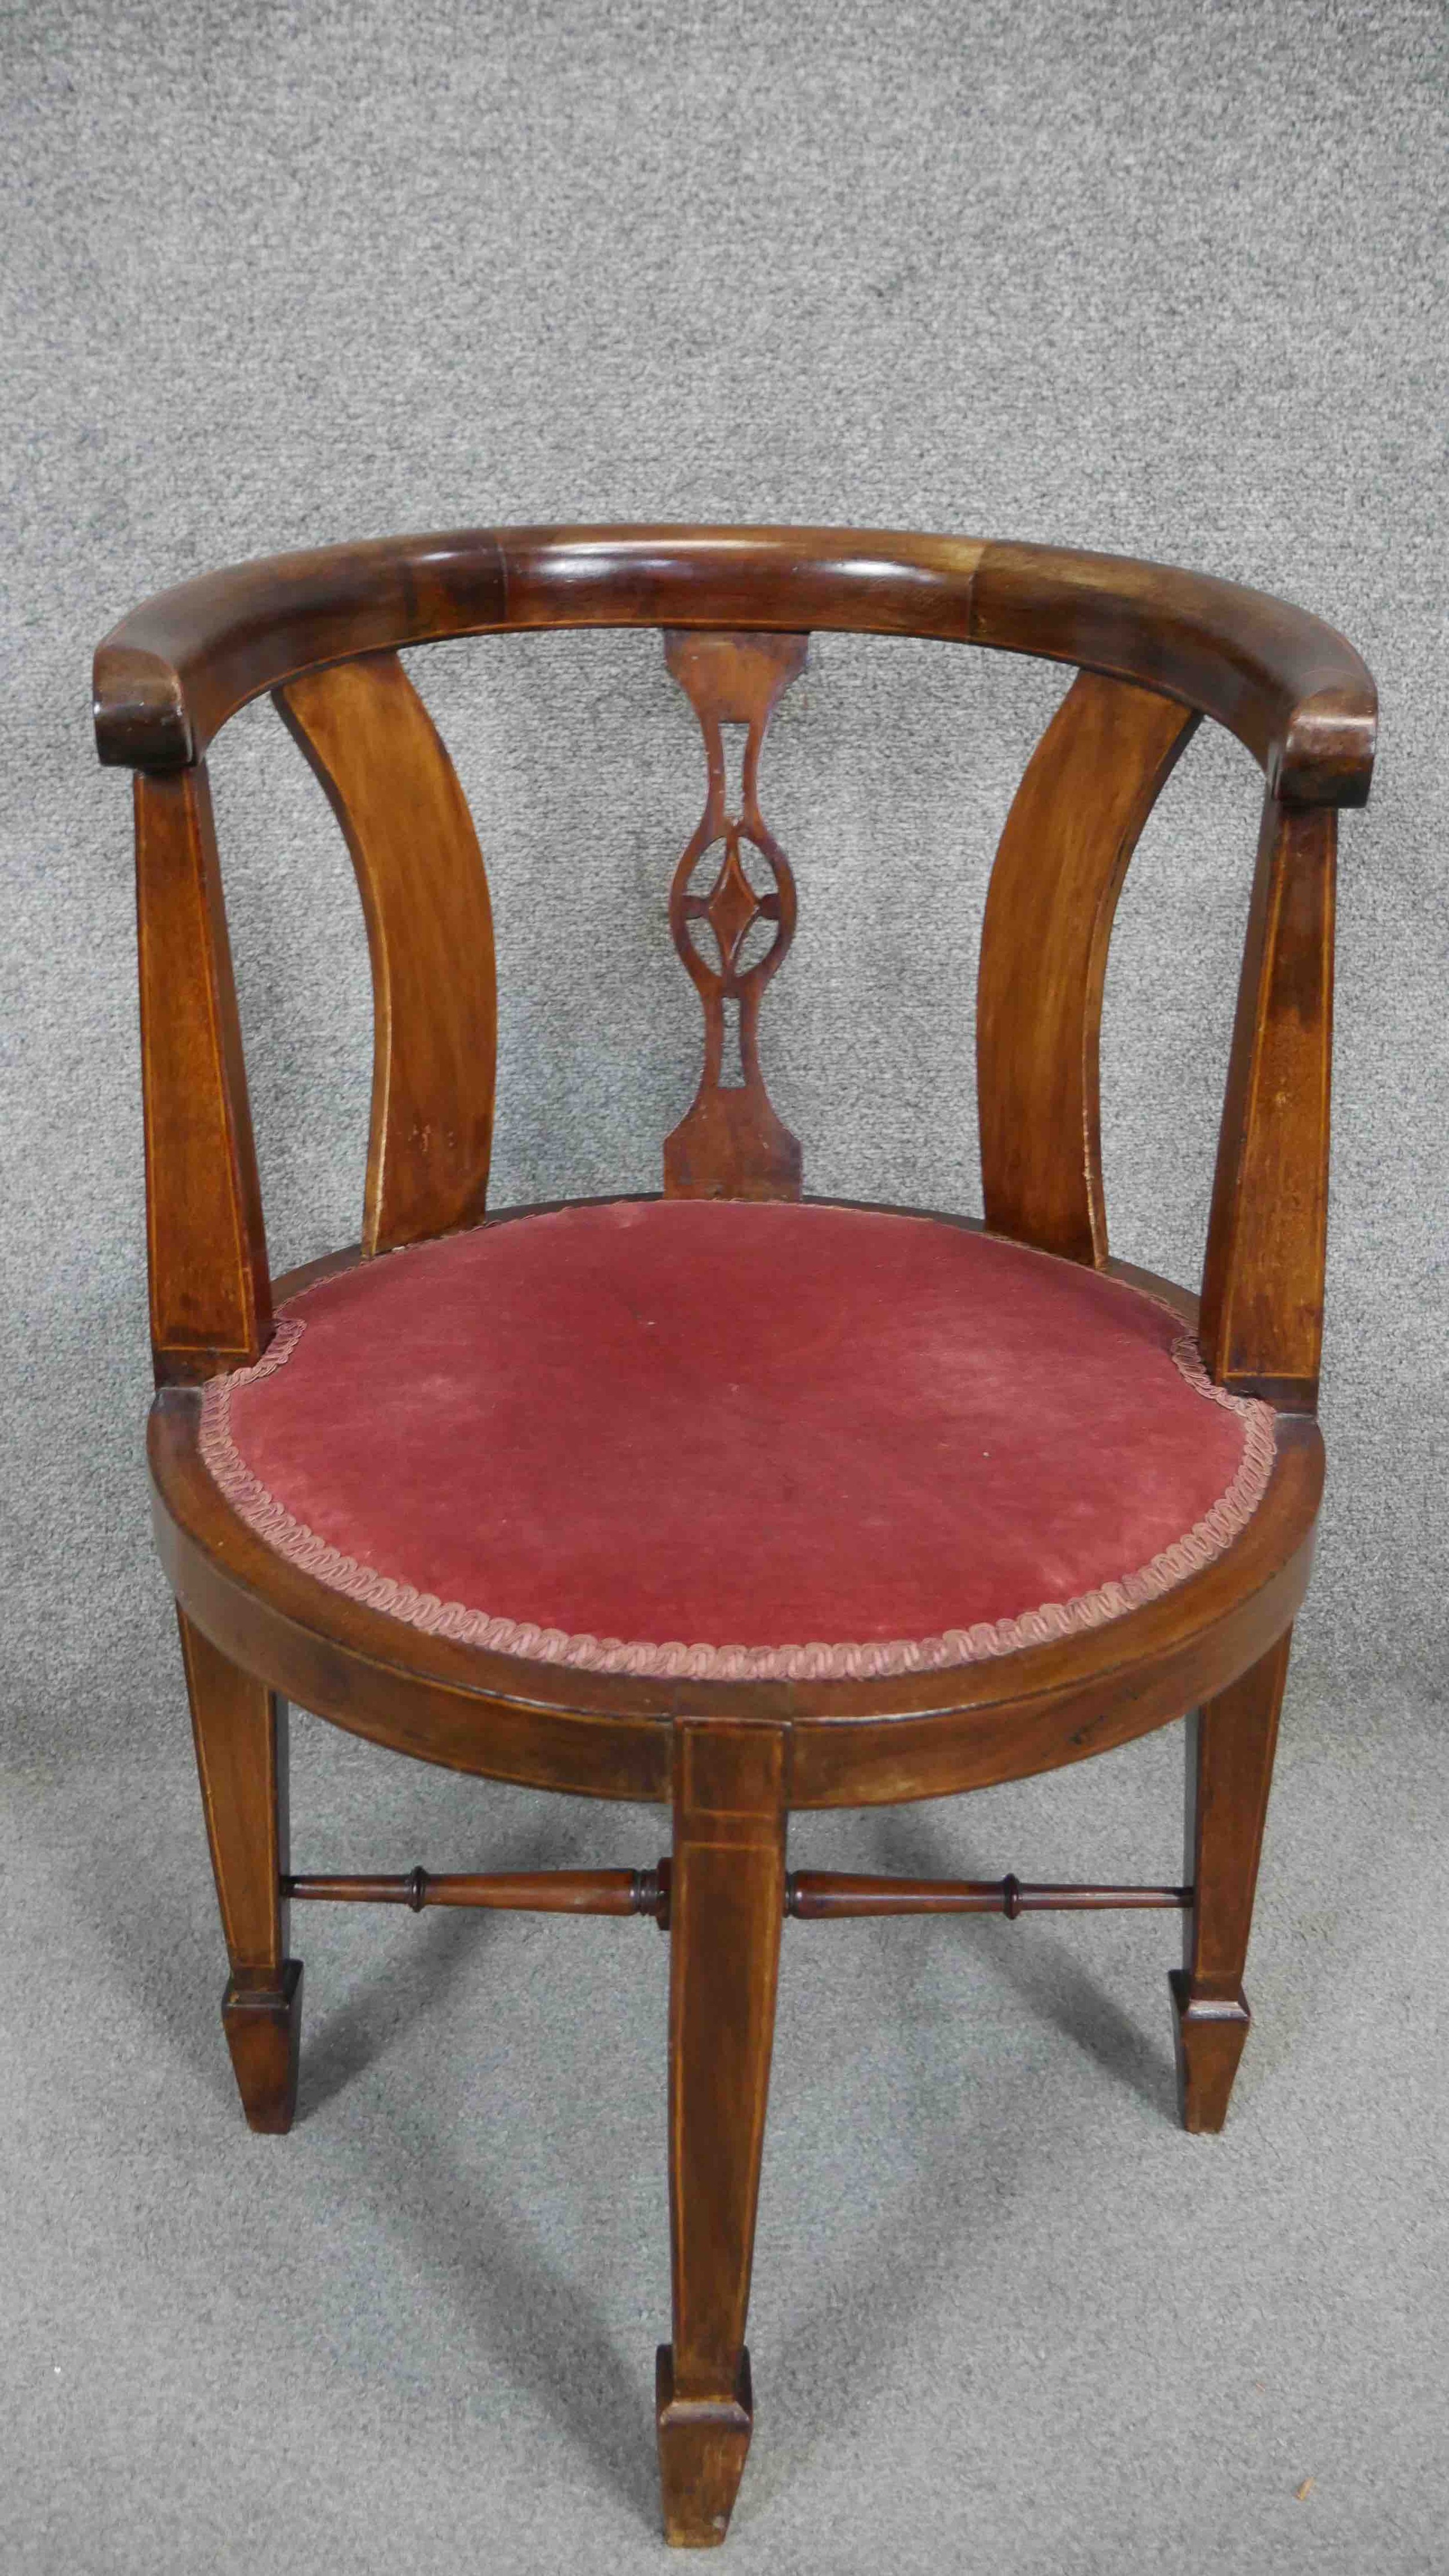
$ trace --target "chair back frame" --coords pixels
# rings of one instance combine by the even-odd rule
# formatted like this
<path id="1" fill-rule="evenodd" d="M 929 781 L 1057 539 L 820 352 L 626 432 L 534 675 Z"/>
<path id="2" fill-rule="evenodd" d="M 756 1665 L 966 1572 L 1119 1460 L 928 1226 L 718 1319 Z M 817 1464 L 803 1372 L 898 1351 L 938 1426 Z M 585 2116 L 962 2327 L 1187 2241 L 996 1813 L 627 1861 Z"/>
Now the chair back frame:
<path id="1" fill-rule="evenodd" d="M 670 927 L 706 1010 L 705 1067 L 695 1104 L 665 1147 L 666 1194 L 798 1196 L 801 1153 L 765 1094 L 756 1038 L 759 1002 L 794 927 L 794 880 L 759 811 L 755 776 L 768 717 L 817 630 L 908 635 L 1016 651 L 1077 666 L 1011 806 L 988 891 L 979 974 L 976 1051 L 985 1221 L 1014 1240 L 1101 1268 L 1109 1264 L 1097 1097 L 1100 1015 L 1113 913 L 1131 854 L 1166 779 L 1204 716 L 1234 732 L 1264 769 L 1265 796 L 1208 1229 L 1199 1333 L 1215 1381 L 1297 1412 L 1317 1403 L 1326 1232 L 1336 810 L 1366 800 L 1376 731 L 1373 681 L 1345 638 L 1299 609 L 1213 577 L 1069 550 L 852 530 L 627 527 L 472 530 L 330 548 L 233 567 L 166 592 L 121 622 L 96 655 L 96 731 L 101 760 L 134 768 L 152 1324 L 158 1382 L 186 1384 L 257 1359 L 271 1334 L 271 1285 L 205 759 L 208 743 L 238 707 L 268 689 L 333 805 L 353 860 L 366 917 L 375 1001 L 374 1081 L 361 1248 L 368 1255 L 478 1222 L 486 1209 L 496 1054 L 496 988 L 487 874 L 453 765 L 397 655 L 443 637 L 565 628 L 656 626 L 704 730 L 709 786 L 704 816 L 675 873 Z M 742 814 L 726 811 L 720 726 L 749 728 Z M 723 1080 L 724 1004 L 739 1006 L 742 1085 Z M 696 865 L 723 841 L 726 855 L 708 897 L 690 891 Z M 762 918 L 776 927 L 766 956 L 743 966 L 746 933 Z M 754 885 L 740 844 L 764 856 L 772 884 Z M 720 950 L 717 972 L 692 935 L 707 924 Z"/>

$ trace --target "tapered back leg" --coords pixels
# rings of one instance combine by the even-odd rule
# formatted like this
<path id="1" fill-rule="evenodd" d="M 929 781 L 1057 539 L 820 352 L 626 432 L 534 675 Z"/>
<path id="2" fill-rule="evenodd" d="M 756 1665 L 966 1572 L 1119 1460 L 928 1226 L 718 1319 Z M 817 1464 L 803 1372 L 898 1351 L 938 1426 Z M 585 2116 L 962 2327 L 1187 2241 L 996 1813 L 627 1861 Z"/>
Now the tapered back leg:
<path id="1" fill-rule="evenodd" d="M 1291 1647 L 1291 1630 L 1263 1658 L 1189 1720 L 1187 1856 L 1194 1901 L 1187 1918 L 1185 1967 L 1171 1978 L 1177 2021 L 1177 2048 L 1181 2117 L 1188 2131 L 1221 2131 L 1251 2019 L 1242 1985 L 1282 1701 Z"/>
<path id="2" fill-rule="evenodd" d="M 287 1869 L 287 1709 L 262 1682 L 230 1662 L 183 1613 L 179 1616 L 204 1814 L 231 1972 L 222 2003 L 223 2023 L 248 2124 L 259 2133 L 280 2134 L 290 2129 L 295 2109 L 301 2006 L 302 1964 L 286 1957 L 287 1922 L 281 1884 Z"/>

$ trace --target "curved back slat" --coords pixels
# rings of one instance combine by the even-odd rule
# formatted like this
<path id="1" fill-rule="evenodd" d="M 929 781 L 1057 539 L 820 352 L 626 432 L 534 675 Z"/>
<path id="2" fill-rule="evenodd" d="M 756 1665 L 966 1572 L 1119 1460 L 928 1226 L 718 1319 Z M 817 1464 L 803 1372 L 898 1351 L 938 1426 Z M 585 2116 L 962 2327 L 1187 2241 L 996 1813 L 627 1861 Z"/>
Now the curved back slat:
<path id="1" fill-rule="evenodd" d="M 1284 799 L 1347 805 L 1365 801 L 1373 756 L 1375 697 L 1369 673 L 1343 637 L 1311 615 L 1248 588 L 1189 571 L 1068 550 L 856 529 L 657 527 L 466 530 L 378 541 L 247 563 L 164 592 L 124 621 L 102 644 L 96 662 L 96 729 L 104 762 L 162 769 L 195 762 L 218 727 L 247 699 L 326 662 L 461 633 L 594 625 L 908 634 L 1020 651 L 1099 670 L 1170 696 L 1222 723 L 1246 744 Z"/>
<path id="2" fill-rule="evenodd" d="M 496 1056 L 496 981 L 491 911 L 485 870 L 468 808 L 444 745 L 396 656 L 388 652 L 306 673 L 275 691 L 275 703 L 327 794 L 348 843 L 364 907 L 374 988 L 374 1075 L 362 1246 L 369 1255 L 479 1221 L 484 1211 L 491 1148 Z"/>
<path id="3" fill-rule="evenodd" d="M 1141 689 L 1085 671 L 1077 676 L 1029 762 L 1003 831 L 988 891 L 978 977 L 977 1024 L 978 1106 L 985 1215 L 989 1227 L 1039 1248 L 1101 1268 L 1108 1254 L 1100 1149 L 1099 1032 L 1110 932 L 1127 865 L 1157 797 L 1199 720 L 1176 703 Z"/>
<path id="4" fill-rule="evenodd" d="M 151 1320 L 158 1383 L 195 1381 L 259 1357 L 271 1332 L 271 1300 L 260 1192 L 207 773 L 202 766 L 167 777 L 138 776 L 135 795 L 138 933 Z"/>
<path id="5" fill-rule="evenodd" d="M 1330 809 L 1286 808 L 1270 795 L 1265 803 L 1248 924 L 1210 1216 L 1201 1308 L 1201 1340 L 1209 1371 L 1222 1385 L 1292 1408 L 1311 1410 L 1316 1402 L 1321 1352 L 1328 1196 L 1336 816 Z"/>

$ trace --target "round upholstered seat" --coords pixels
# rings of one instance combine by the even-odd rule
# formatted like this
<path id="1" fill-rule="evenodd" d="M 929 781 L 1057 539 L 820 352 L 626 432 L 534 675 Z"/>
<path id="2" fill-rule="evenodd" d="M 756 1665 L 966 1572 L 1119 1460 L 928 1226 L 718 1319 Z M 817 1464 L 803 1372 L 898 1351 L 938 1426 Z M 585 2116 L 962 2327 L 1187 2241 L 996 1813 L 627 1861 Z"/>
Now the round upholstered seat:
<path id="1" fill-rule="evenodd" d="M 1212 1387 L 1180 1317 L 1132 1285 L 941 1220 L 822 1205 L 617 1201 L 496 1223 L 343 1270 L 294 1296 L 261 1363 L 208 1386 L 200 1442 L 209 1473 L 265 1545 L 324 1584 L 420 1629 L 498 1652 L 620 1673 L 731 1678 L 889 1675 L 997 1657 L 1122 1616 L 1205 1566 L 1241 1533 L 1265 1491 L 1275 1454 L 1271 1410 Z"/>

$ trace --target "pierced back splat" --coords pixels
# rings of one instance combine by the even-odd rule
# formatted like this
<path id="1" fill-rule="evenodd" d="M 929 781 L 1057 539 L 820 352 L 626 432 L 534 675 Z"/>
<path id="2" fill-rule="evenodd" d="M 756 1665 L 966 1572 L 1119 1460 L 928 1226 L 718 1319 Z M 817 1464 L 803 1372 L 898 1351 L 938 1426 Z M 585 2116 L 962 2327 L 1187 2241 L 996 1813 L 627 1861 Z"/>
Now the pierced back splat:
<path id="1" fill-rule="evenodd" d="M 802 1171 L 801 1145 L 777 1117 L 765 1088 L 758 1060 L 757 1025 L 762 991 L 785 958 L 795 930 L 796 896 L 792 871 L 760 814 L 756 788 L 760 749 L 776 703 L 807 662 L 808 635 L 665 630 L 665 662 L 695 707 L 705 742 L 708 786 L 704 814 L 676 869 L 669 897 L 670 926 L 678 954 L 701 997 L 705 1023 L 704 1063 L 696 1100 L 664 1145 L 664 1195 L 759 1200 L 800 1198 Z M 730 814 L 722 726 L 747 726 L 740 813 Z M 725 1004 L 738 1007 L 741 1082 L 724 1082 Z M 701 860 L 722 841 L 725 855 L 708 894 L 690 890 Z M 771 889 L 761 894 L 752 882 L 740 852 L 743 843 L 759 854 L 770 871 Z M 761 921 L 775 925 L 768 947 L 748 965 L 744 959 L 751 932 Z M 695 941 L 695 924 L 718 954 L 718 967 Z"/>

